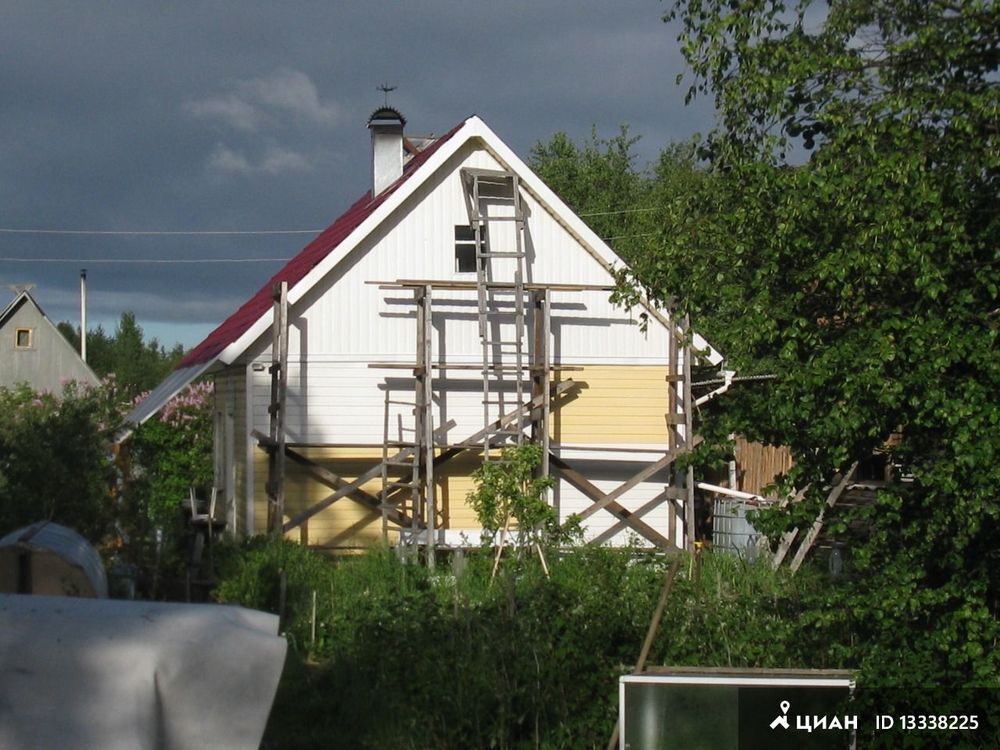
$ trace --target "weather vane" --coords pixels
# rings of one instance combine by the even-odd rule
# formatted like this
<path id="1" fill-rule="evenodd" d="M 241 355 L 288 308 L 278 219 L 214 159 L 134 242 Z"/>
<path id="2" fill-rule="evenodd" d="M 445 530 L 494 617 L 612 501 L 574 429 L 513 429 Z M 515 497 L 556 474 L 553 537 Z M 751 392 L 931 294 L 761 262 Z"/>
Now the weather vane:
<path id="1" fill-rule="evenodd" d="M 384 93 L 385 99 L 385 106 L 388 107 L 388 97 L 389 93 L 397 89 L 397 86 L 390 86 L 386 83 L 383 83 L 376 87 L 376 89 Z"/>

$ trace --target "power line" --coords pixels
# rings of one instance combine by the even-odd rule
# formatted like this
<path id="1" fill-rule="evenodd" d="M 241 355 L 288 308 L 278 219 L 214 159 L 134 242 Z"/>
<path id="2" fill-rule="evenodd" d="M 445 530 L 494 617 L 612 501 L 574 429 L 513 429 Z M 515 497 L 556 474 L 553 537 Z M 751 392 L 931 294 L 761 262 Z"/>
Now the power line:
<path id="1" fill-rule="evenodd" d="M 34 262 L 57 263 L 92 264 L 206 264 L 239 263 L 286 262 L 292 259 L 287 257 L 277 258 L 208 258 L 186 259 L 171 258 L 167 259 L 157 258 L 36 258 L 14 257 L 0 257 L 0 262 Z"/>
<path id="2" fill-rule="evenodd" d="M 295 230 L 138 230 L 73 230 L 0 228 L 0 234 L 130 236 L 192 236 L 317 234 L 324 230 L 307 229 Z M 173 258 L 66 258 L 44 257 L 0 257 L 0 262 L 23 263 L 121 264 L 156 264 L 160 265 L 181 264 L 273 263 L 290 261 L 290 257 L 268 258 L 195 258 L 191 259 Z M 637 208 L 614 211 L 579 214 L 582 217 L 658 210 L 654 208 Z M 658 235 L 657 231 L 600 238 L 607 242 L 626 239 Z"/>
<path id="3" fill-rule="evenodd" d="M 205 236 L 228 235 L 284 235 L 317 234 L 325 230 L 319 229 L 264 230 L 179 230 L 175 231 L 103 230 L 80 230 L 0 228 L 0 233 L 13 234 L 74 235 L 119 236 Z"/>
<path id="4" fill-rule="evenodd" d="M 0 227 L 1 234 L 48 235 L 136 236 L 209 236 L 284 235 L 319 234 L 325 229 L 283 229 L 261 230 L 99 230 L 77 229 L 27 228 L 8 228 Z M 582 218 L 596 216 L 616 215 L 643 212 L 649 212 L 662 210 L 656 207 L 643 207 L 577 214 Z"/>
<path id="5" fill-rule="evenodd" d="M 586 217 L 623 214 L 639 212 L 650 212 L 660 210 L 662 210 L 656 207 L 647 207 L 645 208 L 637 208 L 596 212 L 581 213 L 576 215 L 582 218 Z"/>
<path id="6" fill-rule="evenodd" d="M 293 258 L 287 257 L 249 258 L 196 258 L 192 259 L 172 258 L 65 258 L 43 257 L 0 257 L 0 262 L 23 263 L 60 263 L 83 264 L 130 264 L 134 265 L 149 264 L 169 265 L 174 264 L 206 264 L 249 263 L 266 263 L 287 262 Z M 658 231 L 601 238 L 604 242 L 631 238 L 644 237 L 657 235 Z"/>

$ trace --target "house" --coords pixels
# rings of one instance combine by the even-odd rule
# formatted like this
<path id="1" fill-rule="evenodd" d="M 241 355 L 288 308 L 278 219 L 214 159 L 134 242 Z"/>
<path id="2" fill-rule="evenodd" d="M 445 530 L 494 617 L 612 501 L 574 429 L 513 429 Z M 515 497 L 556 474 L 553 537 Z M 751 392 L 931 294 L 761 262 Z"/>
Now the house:
<path id="1" fill-rule="evenodd" d="M 37 391 L 60 392 L 66 382 L 71 380 L 88 385 L 97 385 L 99 380 L 76 351 L 51 322 L 27 289 L 21 289 L 0 315 L 0 386 L 9 387 L 24 383 Z"/>
<path id="2" fill-rule="evenodd" d="M 543 445 L 543 470 L 558 479 L 548 498 L 563 519 L 580 514 L 588 541 L 620 543 L 630 539 L 660 547 L 684 547 L 694 540 L 693 477 L 672 465 L 693 441 L 689 351 L 716 367 L 722 356 L 650 305 L 648 327 L 610 301 L 612 272 L 622 262 L 477 115 L 437 138 L 408 138 L 400 112 L 385 106 L 370 117 L 372 188 L 289 262 L 179 363 L 178 368 L 128 416 L 132 426 L 145 421 L 194 378 L 211 377 L 215 383 L 217 484 L 231 530 L 240 535 L 278 529 L 316 548 L 357 549 L 377 541 L 456 546 L 479 543 L 481 529 L 465 498 L 474 487 L 472 472 L 485 460 L 496 460 L 502 447 L 530 440 Z"/>

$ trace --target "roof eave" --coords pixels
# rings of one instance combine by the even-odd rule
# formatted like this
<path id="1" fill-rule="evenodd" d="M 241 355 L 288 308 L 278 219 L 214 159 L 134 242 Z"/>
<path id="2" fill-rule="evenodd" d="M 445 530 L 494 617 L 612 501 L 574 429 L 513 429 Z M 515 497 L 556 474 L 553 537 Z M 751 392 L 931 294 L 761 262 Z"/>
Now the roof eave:
<path id="1" fill-rule="evenodd" d="M 523 184 L 610 274 L 616 262 L 625 264 L 609 245 L 603 240 L 563 201 L 494 133 L 478 115 L 471 115 L 462 125 L 415 173 L 405 178 L 395 191 L 324 258 L 288 291 L 288 304 L 293 305 L 303 297 L 364 239 L 411 196 L 449 159 L 475 137 L 480 139 L 488 151 L 509 169 L 519 175 Z M 219 353 L 216 358 L 225 365 L 232 364 L 250 348 L 273 324 L 273 312 L 268 310 L 238 338 Z M 702 357 L 713 365 L 720 365 L 725 358 L 696 332 L 694 342 Z M 671 328 L 670 320 L 651 301 L 643 298 L 641 303 L 650 316 L 666 328 Z"/>
<path id="2" fill-rule="evenodd" d="M 590 254 L 610 272 L 616 263 L 626 264 L 609 245 L 594 232 L 567 204 L 542 181 L 540 177 L 477 116 L 473 116 L 470 121 L 490 152 L 509 169 L 521 176 L 521 182 L 584 247 Z M 701 357 L 714 366 L 719 366 L 725 358 L 701 336 L 694 332 L 693 342 Z M 672 327 L 668 316 L 661 312 L 652 301 L 642 297 L 639 302 L 653 318 L 666 328 Z"/>
<path id="3" fill-rule="evenodd" d="M 424 163 L 419 166 L 414 174 L 400 178 L 403 182 L 331 252 L 325 257 L 288 291 L 288 305 L 293 305 L 301 299 L 345 257 L 351 252 L 373 231 L 423 185 L 425 181 L 474 136 L 474 123 L 482 124 L 478 117 L 473 116 L 466 120 L 456 133 Z M 268 310 L 238 338 L 222 350 L 217 356 L 218 360 L 227 365 L 232 364 L 241 356 L 271 327 L 273 320 L 273 310 Z"/>

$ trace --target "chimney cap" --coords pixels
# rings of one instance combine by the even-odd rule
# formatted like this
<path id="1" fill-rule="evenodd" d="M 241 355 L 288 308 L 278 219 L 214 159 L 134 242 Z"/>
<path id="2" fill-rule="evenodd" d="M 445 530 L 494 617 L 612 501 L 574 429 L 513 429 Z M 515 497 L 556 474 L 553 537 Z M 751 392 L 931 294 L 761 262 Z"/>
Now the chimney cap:
<path id="1" fill-rule="evenodd" d="M 397 124 L 401 126 L 405 126 L 406 120 L 398 110 L 392 107 L 386 106 L 377 108 L 368 119 L 368 127 L 370 128 L 374 125 L 388 125 Z"/>

